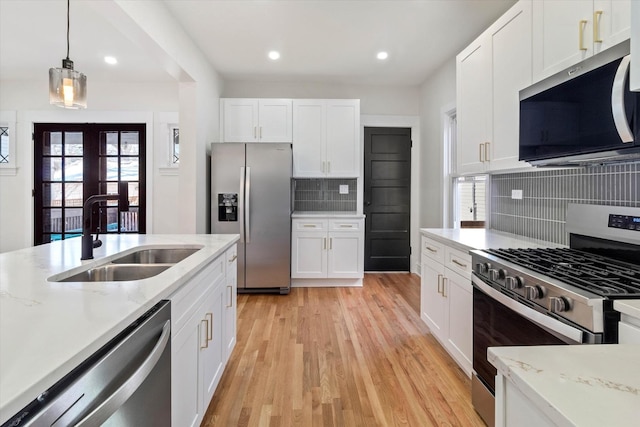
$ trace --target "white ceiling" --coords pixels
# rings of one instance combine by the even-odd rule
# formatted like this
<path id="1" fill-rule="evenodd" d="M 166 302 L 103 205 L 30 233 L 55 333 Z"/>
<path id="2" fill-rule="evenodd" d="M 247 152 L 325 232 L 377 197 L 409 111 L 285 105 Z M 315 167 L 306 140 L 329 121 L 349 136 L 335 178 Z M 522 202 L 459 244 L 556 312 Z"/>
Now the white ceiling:
<path id="1" fill-rule="evenodd" d="M 163 0 L 168 8 L 224 79 L 241 80 L 399 85 L 417 85 L 424 81 L 433 71 L 458 52 L 513 4 L 516 0 L 275 0 Z M 62 58 L 66 56 L 66 0 L 0 0 L 0 79 L 37 79 L 46 77 L 49 67 L 59 67 Z M 89 5 L 92 0 L 71 0 L 71 36 L 70 57 L 75 63 L 76 69 L 87 74 L 89 81 L 172 81 L 157 61 L 129 40 Z M 267 51 L 275 49 L 281 52 L 282 58 L 275 62 L 267 59 Z M 104 64 L 104 55 L 115 55 L 120 63 L 115 67 Z M 374 55 L 381 50 L 389 51 L 389 59 L 382 63 Z"/>

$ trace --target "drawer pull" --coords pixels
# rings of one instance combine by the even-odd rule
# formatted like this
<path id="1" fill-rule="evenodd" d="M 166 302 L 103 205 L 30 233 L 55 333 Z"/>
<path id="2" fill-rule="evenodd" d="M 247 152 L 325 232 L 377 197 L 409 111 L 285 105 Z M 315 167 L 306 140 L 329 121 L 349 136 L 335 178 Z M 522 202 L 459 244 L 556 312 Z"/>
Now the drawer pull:
<path id="1" fill-rule="evenodd" d="M 314 228 L 317 226 L 314 224 L 304 224 L 303 227 L 310 228 Z"/>
<path id="2" fill-rule="evenodd" d="M 351 224 L 340 224 L 340 227 L 343 228 L 353 228 L 353 225 Z"/>
<path id="3" fill-rule="evenodd" d="M 235 255 L 227 262 L 232 263 L 238 258 L 237 255 L 238 254 L 233 254 Z"/>
<path id="4" fill-rule="evenodd" d="M 455 264 L 463 268 L 467 268 L 467 264 L 464 264 L 460 262 L 455 259 L 450 260 Z"/>
<path id="5" fill-rule="evenodd" d="M 439 251 L 436 249 L 432 248 L 428 246 L 426 246 L 426 249 L 433 253 L 437 253 Z"/>

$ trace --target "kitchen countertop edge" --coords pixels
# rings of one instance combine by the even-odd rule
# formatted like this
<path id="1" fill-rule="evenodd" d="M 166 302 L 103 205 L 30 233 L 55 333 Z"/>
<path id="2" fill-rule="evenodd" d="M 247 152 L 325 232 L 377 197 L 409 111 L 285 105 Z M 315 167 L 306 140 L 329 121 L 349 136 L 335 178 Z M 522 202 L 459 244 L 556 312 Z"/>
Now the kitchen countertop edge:
<path id="1" fill-rule="evenodd" d="M 436 228 L 421 228 L 420 233 L 424 236 L 430 238 L 464 252 L 493 248 L 534 248 L 557 247 L 566 247 L 562 245 L 495 230 L 470 228 L 466 229 Z"/>
<path id="2" fill-rule="evenodd" d="M 337 218 L 358 219 L 365 218 L 365 215 L 360 213 L 355 212 L 335 211 L 294 211 L 291 215 L 291 219 L 302 218 Z"/>

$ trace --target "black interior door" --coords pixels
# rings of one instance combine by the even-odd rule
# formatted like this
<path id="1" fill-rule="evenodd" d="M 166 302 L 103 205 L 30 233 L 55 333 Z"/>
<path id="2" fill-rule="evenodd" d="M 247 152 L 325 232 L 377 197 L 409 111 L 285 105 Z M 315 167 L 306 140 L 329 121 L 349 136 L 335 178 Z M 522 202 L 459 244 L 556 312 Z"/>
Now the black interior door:
<path id="1" fill-rule="evenodd" d="M 365 225 L 365 262 L 364 267 L 366 271 L 410 271 L 410 244 L 411 142 L 411 128 L 371 128 L 365 127 L 364 142 L 365 147 L 364 160 L 364 212 L 366 216 Z"/>

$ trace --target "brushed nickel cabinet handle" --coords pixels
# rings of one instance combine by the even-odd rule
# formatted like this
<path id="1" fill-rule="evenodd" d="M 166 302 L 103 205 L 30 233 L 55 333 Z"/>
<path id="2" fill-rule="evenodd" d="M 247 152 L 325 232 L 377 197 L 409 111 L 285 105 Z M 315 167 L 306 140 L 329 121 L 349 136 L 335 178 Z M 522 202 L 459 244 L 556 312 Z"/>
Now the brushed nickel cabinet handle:
<path id="1" fill-rule="evenodd" d="M 205 340 L 205 344 L 204 346 L 200 345 L 200 349 L 204 349 L 208 348 L 209 339 L 208 338 L 208 330 L 209 328 L 208 323 L 209 323 L 207 319 L 202 319 L 200 322 L 200 327 L 202 327 L 202 323 L 204 322 L 207 324 L 206 329 L 207 327 L 206 332 L 207 336 Z M 199 338 L 201 341 L 202 337 L 202 331 L 199 327 Z"/>
<path id="2" fill-rule="evenodd" d="M 332 238 L 329 238 L 329 250 L 332 250 Z"/>
<path id="3" fill-rule="evenodd" d="M 233 286 L 229 285 L 228 284 L 227 288 L 229 291 L 229 303 L 227 304 L 227 308 L 229 308 L 233 306 Z"/>
<path id="4" fill-rule="evenodd" d="M 212 340 L 213 336 L 213 315 L 211 312 L 207 312 L 209 313 L 206 313 L 206 317 L 211 320 L 207 320 L 208 325 L 207 336 L 207 340 L 210 341 Z"/>
<path id="5" fill-rule="evenodd" d="M 489 151 L 488 151 L 490 144 L 490 142 L 485 142 L 484 145 L 484 157 L 486 162 L 490 161 Z"/>
<path id="6" fill-rule="evenodd" d="M 442 282 L 443 276 L 442 274 L 438 274 L 437 291 L 440 294 L 442 294 L 441 286 Z"/>
<path id="7" fill-rule="evenodd" d="M 437 253 L 439 251 L 436 249 L 432 248 L 428 246 L 424 247 L 431 252 L 433 253 Z"/>
<path id="8" fill-rule="evenodd" d="M 227 262 L 232 263 L 238 258 L 237 254 L 236 254 Z"/>
<path id="9" fill-rule="evenodd" d="M 479 144 L 479 160 L 480 162 L 484 162 L 483 156 L 484 148 L 484 143 L 480 143 L 482 144 Z"/>
<path id="10" fill-rule="evenodd" d="M 323 238 L 323 249 L 326 250 L 327 248 L 327 239 L 325 238 Z"/>
<path id="11" fill-rule="evenodd" d="M 446 288 L 446 281 L 448 281 L 448 278 L 444 277 L 443 278 L 442 283 L 443 281 L 442 288 L 442 296 L 446 298 L 447 296 L 446 292 L 445 294 Z"/>
<path id="12" fill-rule="evenodd" d="M 460 262 L 455 259 L 450 260 L 455 264 L 463 268 L 466 268 L 467 266 L 467 265 Z"/>

